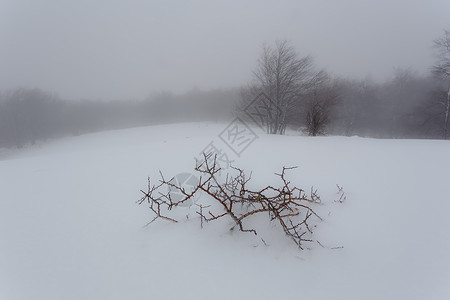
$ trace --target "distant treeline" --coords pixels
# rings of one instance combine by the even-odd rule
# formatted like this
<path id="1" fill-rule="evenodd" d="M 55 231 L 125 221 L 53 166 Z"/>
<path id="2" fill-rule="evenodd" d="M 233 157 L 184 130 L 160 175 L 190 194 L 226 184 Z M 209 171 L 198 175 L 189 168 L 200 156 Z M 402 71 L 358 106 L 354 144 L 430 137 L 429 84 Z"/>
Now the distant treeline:
<path id="1" fill-rule="evenodd" d="M 443 82 L 431 76 L 427 77 L 418 76 L 407 70 L 396 70 L 392 80 L 379 84 L 368 81 L 337 80 L 334 87 L 339 95 L 337 104 L 333 107 L 328 128 L 328 133 L 351 136 L 353 135 L 382 138 L 448 138 L 445 120 L 446 109 L 441 105 L 446 89 Z"/>
<path id="2" fill-rule="evenodd" d="M 233 108 L 239 97 L 239 89 L 204 91 L 194 90 L 182 95 L 176 95 L 169 92 L 163 92 L 139 101 L 96 101 L 92 100 L 66 101 L 49 92 L 38 89 L 19 88 L 15 90 L 0 92 L 0 147 L 20 147 L 49 139 L 72 135 L 78 135 L 91 132 L 166 123 L 193 121 L 222 121 L 230 119 Z"/>
<path id="3" fill-rule="evenodd" d="M 73 101 L 66 101 L 48 92 L 39 89 L 19 88 L 14 90 L 2 92 L 0 96 L 0 147 L 21 147 L 43 140 L 98 131 L 156 124 L 195 121 L 226 121 L 236 114 L 242 97 L 242 89 L 204 91 L 194 90 L 182 95 L 176 95 L 168 92 L 155 95 L 139 101 L 95 101 L 91 100 Z M 390 81 L 383 84 L 374 83 L 369 80 L 358 81 L 342 79 L 334 79 L 330 81 L 336 100 L 330 109 L 329 121 L 326 130 L 327 134 L 350 136 L 354 135 L 383 138 L 446 138 L 444 125 L 445 112 L 439 99 L 446 98 L 445 89 L 440 82 L 431 77 L 422 77 L 406 70 L 397 70 Z M 306 120 L 300 104 L 287 126 L 300 131 L 305 125 Z"/>
<path id="4" fill-rule="evenodd" d="M 300 96 L 301 100 L 292 103 L 286 116 L 287 127 L 311 135 L 318 135 L 311 131 L 311 114 L 322 123 L 318 134 L 371 137 L 378 138 L 418 138 L 447 139 L 449 126 L 448 120 L 447 93 L 448 88 L 445 81 L 440 80 L 433 76 L 420 76 L 408 70 L 402 70 L 398 69 L 389 81 L 381 84 L 368 80 L 353 80 L 336 78 L 324 80 L 318 87 Z M 248 103 L 254 97 L 255 93 L 248 97 L 250 87 L 244 89 L 243 100 Z M 319 108 L 311 105 L 320 104 Z"/>

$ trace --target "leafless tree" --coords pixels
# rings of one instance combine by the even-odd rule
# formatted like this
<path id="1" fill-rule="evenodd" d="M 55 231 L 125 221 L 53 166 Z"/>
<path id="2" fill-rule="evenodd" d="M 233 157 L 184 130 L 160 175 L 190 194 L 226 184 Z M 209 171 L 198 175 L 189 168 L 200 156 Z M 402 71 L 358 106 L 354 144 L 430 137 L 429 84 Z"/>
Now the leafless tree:
<path id="1" fill-rule="evenodd" d="M 257 67 L 253 73 L 254 77 L 254 82 L 249 89 L 251 97 L 255 98 L 262 93 L 266 99 L 266 108 L 263 115 L 264 122 L 268 134 L 284 134 L 287 124 L 292 116 L 293 109 L 298 102 L 301 101 L 314 85 L 321 81 L 325 76 L 325 72 L 321 71 L 316 71 L 313 65 L 313 59 L 309 56 L 299 57 L 294 48 L 286 41 L 277 41 L 274 47 L 264 45 L 262 54 L 258 61 Z"/>
<path id="2" fill-rule="evenodd" d="M 338 95 L 337 90 L 331 83 L 327 82 L 316 85 L 308 97 L 304 111 L 306 119 L 306 128 L 308 135 L 315 136 L 325 134 L 326 127 L 330 123 L 330 119 L 332 111 L 332 107 L 338 103 Z"/>
<path id="3" fill-rule="evenodd" d="M 450 77 L 450 31 L 444 30 L 444 36 L 439 38 L 434 41 L 434 45 L 438 52 L 437 54 L 438 60 L 436 64 L 433 69 L 434 73 L 440 76 L 443 76 L 447 78 Z"/>
<path id="4" fill-rule="evenodd" d="M 435 93 L 434 101 L 437 106 L 437 116 L 441 118 L 441 123 L 443 138 L 446 139 L 449 137 L 450 101 L 450 31 L 446 30 L 443 36 L 439 38 L 434 41 L 434 45 L 437 50 L 437 62 L 433 67 L 433 71 L 434 75 L 442 81 L 439 89 Z"/>

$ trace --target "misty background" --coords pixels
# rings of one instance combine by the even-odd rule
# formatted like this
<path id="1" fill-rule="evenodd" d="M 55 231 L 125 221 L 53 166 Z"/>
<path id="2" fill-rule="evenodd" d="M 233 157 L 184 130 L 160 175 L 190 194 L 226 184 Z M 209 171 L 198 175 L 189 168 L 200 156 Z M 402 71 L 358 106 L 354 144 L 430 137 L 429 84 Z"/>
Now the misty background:
<path id="1" fill-rule="evenodd" d="M 0 0 L 0 147 L 22 146 L 40 140 L 94 131 L 162 123 L 201 120 L 221 121 L 230 118 L 239 108 L 243 92 L 251 81 L 264 45 L 271 45 L 280 40 L 287 40 L 301 58 L 311 54 L 315 68 L 325 71 L 330 79 L 327 89 L 332 89 L 337 101 L 330 111 L 326 134 L 358 135 L 394 138 L 408 137 L 447 138 L 442 132 L 441 116 L 431 104 L 443 83 L 432 79 L 431 70 L 437 59 L 432 41 L 443 35 L 445 29 L 450 29 L 450 2 L 445 0 L 416 1 L 412 0 L 269 1 L 115 1 Z M 289 124 L 297 130 L 307 119 L 298 105 L 298 118 Z"/>

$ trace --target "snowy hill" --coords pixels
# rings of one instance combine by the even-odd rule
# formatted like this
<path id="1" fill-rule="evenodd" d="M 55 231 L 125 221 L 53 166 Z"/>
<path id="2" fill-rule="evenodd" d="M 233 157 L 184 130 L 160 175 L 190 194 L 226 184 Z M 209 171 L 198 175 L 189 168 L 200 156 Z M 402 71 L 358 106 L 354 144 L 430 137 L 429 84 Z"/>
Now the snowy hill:
<path id="1" fill-rule="evenodd" d="M 450 142 L 425 140 L 384 140 L 338 137 L 268 136 L 255 129 L 254 140 L 238 155 L 230 149 L 220 137 L 228 124 L 189 123 L 185 124 L 157 126 L 99 133 L 61 140 L 19 151 L 0 152 L 0 299 L 324 299 L 450 299 L 450 186 L 448 178 L 450 163 Z M 190 208 L 178 208 L 193 218 L 176 224 L 159 220 L 147 227 L 142 228 L 152 217 L 151 211 L 135 203 L 141 196 L 139 191 L 147 186 L 147 176 L 157 179 L 159 169 L 168 177 L 193 170 L 194 158 L 212 142 L 238 166 L 253 172 L 254 184 L 268 185 L 278 180 L 273 173 L 280 171 L 283 166 L 299 166 L 289 174 L 291 180 L 304 189 L 317 188 L 324 202 L 320 213 L 326 220 L 319 225 L 315 235 L 327 248 L 312 244 L 309 250 L 299 251 L 293 243 L 282 235 L 268 233 L 264 238 L 268 246 L 248 233 L 230 232 L 226 223 L 208 224 L 202 230 Z M 336 183 L 344 187 L 347 199 L 343 204 L 336 203 Z"/>

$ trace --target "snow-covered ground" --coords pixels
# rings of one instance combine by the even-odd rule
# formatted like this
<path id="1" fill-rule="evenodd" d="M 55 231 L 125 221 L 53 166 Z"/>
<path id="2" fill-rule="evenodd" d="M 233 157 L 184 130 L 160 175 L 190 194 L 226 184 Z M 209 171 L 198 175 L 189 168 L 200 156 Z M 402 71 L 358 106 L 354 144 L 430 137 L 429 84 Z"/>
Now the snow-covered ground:
<path id="1" fill-rule="evenodd" d="M 268 136 L 258 132 L 258 137 L 238 158 L 218 137 L 227 124 L 189 123 L 185 124 L 157 126 L 99 133 L 59 140 L 19 151 L 0 152 L 0 299 L 323 299 L 450 299 L 450 142 L 425 140 L 385 140 L 339 137 Z M 320 223 L 316 232 L 318 239 L 329 248 L 311 245 L 311 250 L 299 251 L 291 241 L 275 230 L 264 237 L 268 247 L 248 233 L 230 232 L 226 223 L 208 223 L 203 230 L 195 219 L 175 224 L 161 220 L 142 228 L 152 217 L 151 211 L 134 203 L 141 197 L 139 189 L 146 189 L 148 175 L 156 179 L 160 169 L 167 177 L 192 170 L 195 157 L 212 141 L 235 161 L 235 165 L 253 171 L 254 185 L 277 184 L 275 173 L 283 166 L 299 166 L 288 175 L 293 183 L 308 190 L 312 185 L 317 189 L 325 204 L 319 209 L 326 222 Z M 344 187 L 348 199 L 342 205 L 333 201 L 338 198 L 336 184 Z M 181 214 L 194 214 L 187 208 L 179 208 Z"/>

